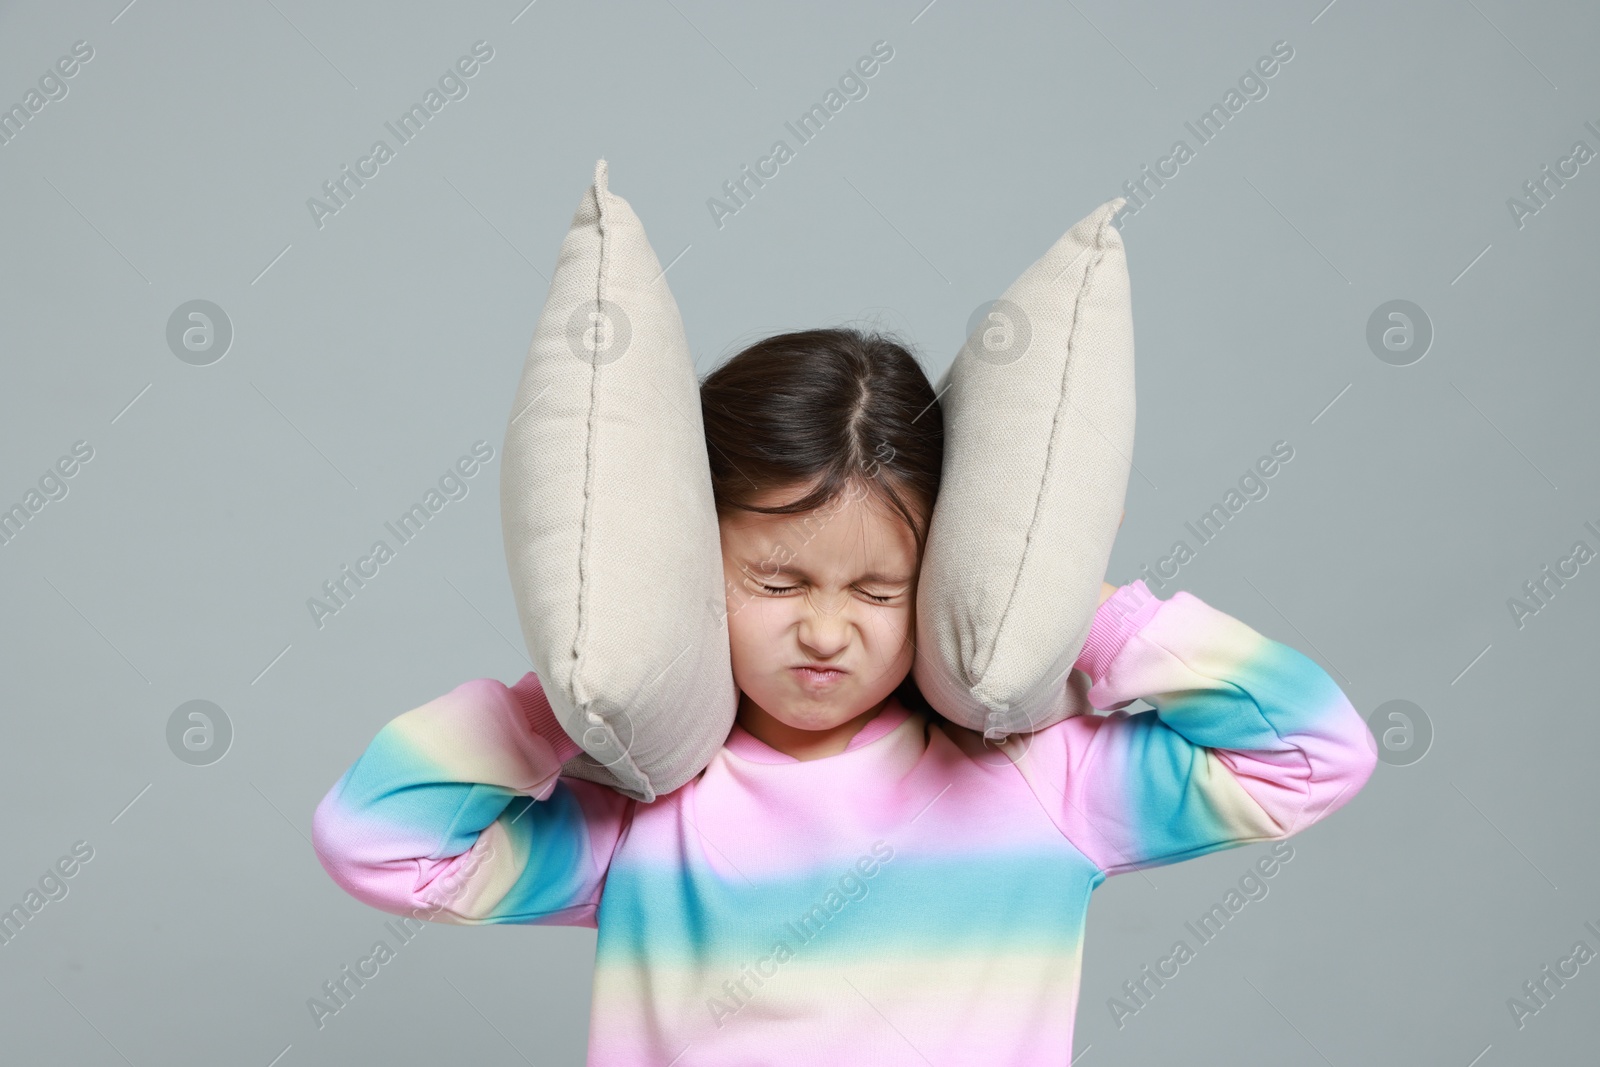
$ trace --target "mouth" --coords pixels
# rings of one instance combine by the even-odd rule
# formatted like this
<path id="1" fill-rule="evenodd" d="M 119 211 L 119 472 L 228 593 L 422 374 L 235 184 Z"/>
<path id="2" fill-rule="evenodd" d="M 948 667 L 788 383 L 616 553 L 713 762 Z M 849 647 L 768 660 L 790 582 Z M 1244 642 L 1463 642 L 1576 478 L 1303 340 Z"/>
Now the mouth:
<path id="1" fill-rule="evenodd" d="M 831 689 L 839 684 L 847 673 L 843 670 L 831 668 L 795 667 L 789 669 L 795 675 L 801 686 L 812 692 L 823 692 Z"/>

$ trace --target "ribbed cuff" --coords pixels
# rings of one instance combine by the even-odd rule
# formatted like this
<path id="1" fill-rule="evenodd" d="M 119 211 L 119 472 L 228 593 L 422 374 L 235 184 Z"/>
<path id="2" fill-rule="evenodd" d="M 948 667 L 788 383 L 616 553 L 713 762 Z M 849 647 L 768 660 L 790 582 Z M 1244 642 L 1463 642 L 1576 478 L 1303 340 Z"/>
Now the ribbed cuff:
<path id="1" fill-rule="evenodd" d="M 567 733 L 556 718 L 535 673 L 530 672 L 508 689 L 517 697 L 529 728 L 548 742 L 554 750 L 558 761 L 564 763 L 584 750 Z"/>
<path id="2" fill-rule="evenodd" d="M 1150 592 L 1141 578 L 1121 587 L 1098 607 L 1088 635 L 1074 666 L 1088 674 L 1092 681 L 1098 683 L 1113 660 L 1130 638 L 1146 624 L 1164 602 Z"/>

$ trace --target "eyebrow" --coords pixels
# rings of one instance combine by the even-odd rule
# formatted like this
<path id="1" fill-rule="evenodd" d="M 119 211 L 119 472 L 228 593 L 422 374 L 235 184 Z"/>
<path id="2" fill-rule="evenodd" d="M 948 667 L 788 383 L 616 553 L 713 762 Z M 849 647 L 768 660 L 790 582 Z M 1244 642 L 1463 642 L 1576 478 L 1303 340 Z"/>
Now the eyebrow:
<path id="1" fill-rule="evenodd" d="M 781 565 L 774 567 L 759 568 L 749 561 L 741 561 L 745 568 L 764 574 L 784 574 L 809 579 L 810 577 L 804 570 L 790 565 Z M 860 576 L 856 581 L 881 584 L 905 584 L 909 582 L 909 577 L 886 574 L 874 571 Z"/>

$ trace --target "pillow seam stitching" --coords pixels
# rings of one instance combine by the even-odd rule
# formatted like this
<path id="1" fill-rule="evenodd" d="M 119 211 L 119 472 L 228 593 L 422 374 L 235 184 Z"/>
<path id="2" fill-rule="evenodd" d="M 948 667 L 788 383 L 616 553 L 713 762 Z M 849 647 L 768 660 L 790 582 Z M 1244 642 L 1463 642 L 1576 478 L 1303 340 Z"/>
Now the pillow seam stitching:
<path id="1" fill-rule="evenodd" d="M 1106 252 L 1105 233 L 1107 221 L 1103 219 L 1097 227 L 1094 238 L 1096 254 L 1093 260 L 1086 268 L 1083 283 L 1080 287 L 1073 308 L 1073 321 L 1068 335 L 1067 350 L 1060 397 L 1052 423 L 1051 443 L 1048 448 L 1040 485 L 1048 484 L 1051 469 L 1058 459 L 1055 429 L 1064 409 L 1068 406 L 1066 382 L 1072 368 L 1076 347 L 1075 342 L 1081 327 L 1081 307 L 1085 296 L 1095 281 Z M 1018 563 L 1014 579 L 995 631 L 995 640 L 991 646 L 989 662 L 985 669 L 985 676 L 993 662 L 993 656 L 1009 621 L 1029 558 L 1036 540 L 1042 508 L 1036 495 L 1035 510 L 1030 522 L 1022 556 Z"/>

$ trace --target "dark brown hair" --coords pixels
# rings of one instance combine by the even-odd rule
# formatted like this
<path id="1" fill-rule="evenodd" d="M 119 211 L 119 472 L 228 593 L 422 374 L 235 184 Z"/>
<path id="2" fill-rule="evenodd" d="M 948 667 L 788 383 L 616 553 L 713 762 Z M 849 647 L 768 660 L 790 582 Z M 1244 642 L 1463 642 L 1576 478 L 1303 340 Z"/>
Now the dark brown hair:
<path id="1" fill-rule="evenodd" d="M 926 545 L 927 526 L 939 489 L 944 449 L 943 414 L 931 383 L 916 357 L 891 334 L 842 326 L 772 335 L 740 351 L 704 378 L 699 392 L 717 516 L 739 510 L 767 514 L 797 514 L 825 506 L 856 485 L 901 518 L 915 535 L 919 560 Z M 933 713 L 909 674 L 894 694 L 909 708 Z M 812 488 L 782 505 L 760 506 L 753 501 L 763 493 L 787 486 Z"/>

